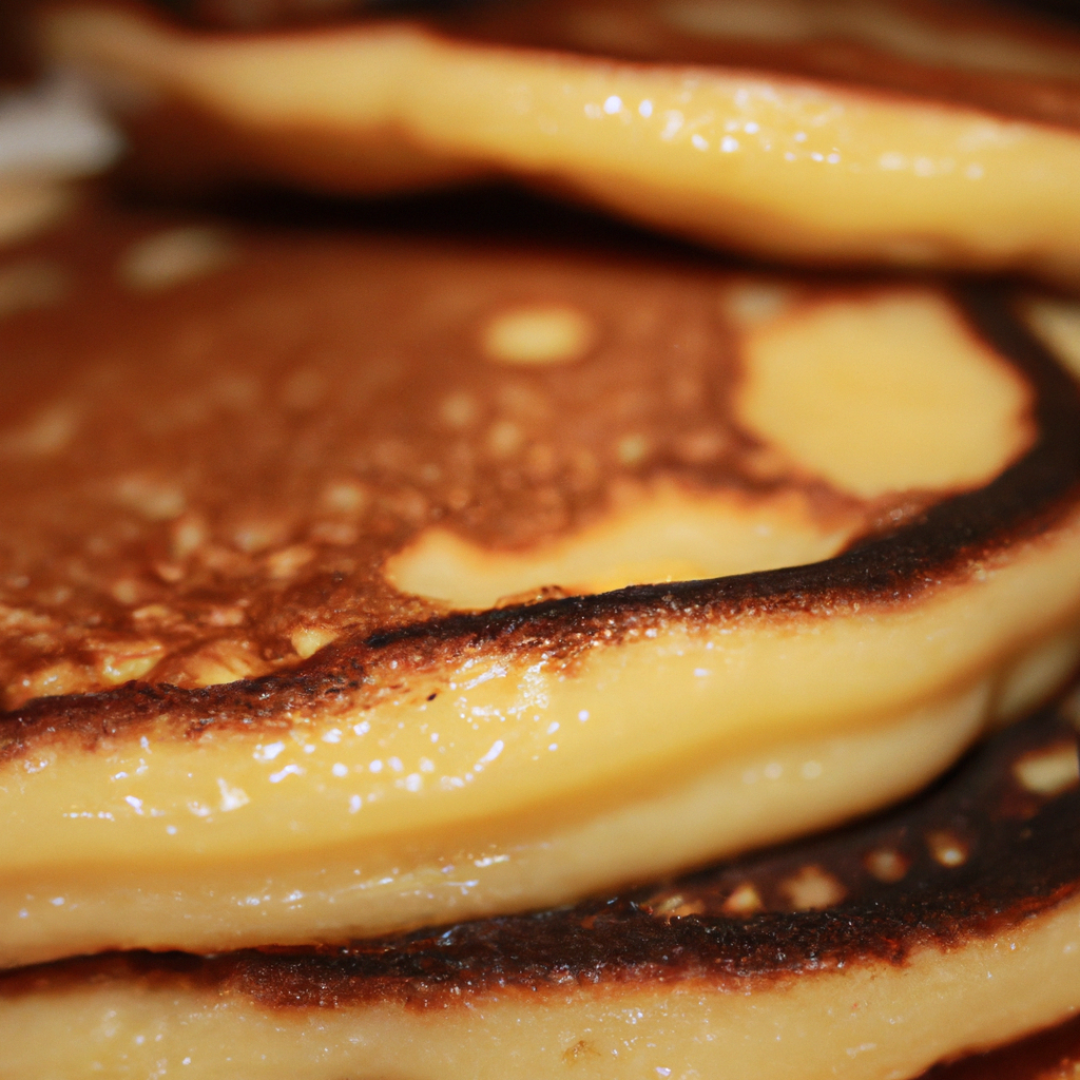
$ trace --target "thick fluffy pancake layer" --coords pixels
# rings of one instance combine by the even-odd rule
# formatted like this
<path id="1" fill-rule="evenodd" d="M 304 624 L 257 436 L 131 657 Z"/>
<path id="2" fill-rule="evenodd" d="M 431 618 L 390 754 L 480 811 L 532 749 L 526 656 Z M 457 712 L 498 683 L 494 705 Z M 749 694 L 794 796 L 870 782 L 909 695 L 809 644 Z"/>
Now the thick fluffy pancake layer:
<path id="1" fill-rule="evenodd" d="M 1080 35 L 967 5 L 908 2 L 845 3 L 649 0 L 492 6 L 439 23 L 361 23 L 252 36 L 181 30 L 129 5 L 59 6 L 44 24 L 48 56 L 97 74 L 127 112 L 147 167 L 161 179 L 271 176 L 319 189 L 366 192 L 504 174 L 566 192 L 649 224 L 706 242 L 798 261 L 1015 268 L 1076 282 L 1080 274 L 1080 216 L 1074 196 L 1080 155 Z"/>
<path id="2" fill-rule="evenodd" d="M 238 953 L 215 958 L 114 956 L 29 969 L 0 977 L 0 1028 L 6 1073 L 13 1080 L 83 1076 L 89 1064 L 105 1074 L 314 1078 L 527 1078 L 583 1071 L 592 1077 L 818 1078 L 840 1074 L 853 1079 L 914 1076 L 941 1059 L 998 1045 L 1072 1015 L 1080 1002 L 1080 854 L 1074 838 L 1080 800 L 1075 701 L 994 736 L 932 793 L 858 828 L 610 899 L 528 916 L 506 917 L 330 949 Z"/>
<path id="3" fill-rule="evenodd" d="M 9 964 L 113 947 L 194 948 L 329 940 L 556 902 L 836 822 L 911 792 L 945 767 L 981 730 L 1046 695 L 1077 661 L 1080 596 L 1080 404 L 1075 383 L 1013 316 L 1005 292 L 956 293 L 930 284 L 755 278 L 677 260 L 287 231 L 224 233 L 205 224 L 101 212 L 11 257 L 11 309 L 0 328 L 0 347 L 11 360 L 1 436 L 3 681 L 10 709 L 0 721 L 0 959 Z"/>

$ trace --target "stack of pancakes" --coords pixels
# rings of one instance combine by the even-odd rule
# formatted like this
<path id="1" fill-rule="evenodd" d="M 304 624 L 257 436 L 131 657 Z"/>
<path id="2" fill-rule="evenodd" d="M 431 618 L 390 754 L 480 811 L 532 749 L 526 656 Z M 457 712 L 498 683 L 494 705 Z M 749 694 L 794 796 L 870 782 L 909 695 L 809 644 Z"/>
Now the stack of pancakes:
<path id="1" fill-rule="evenodd" d="M 0 695 L 0 1077 L 603 1078 L 1066 1076 L 1080 1064 L 1080 875 L 1080 696 L 1069 682 L 1080 661 L 1080 31 L 999 8 L 915 0 L 545 0 L 393 15 L 298 3 L 204 1 L 176 13 L 92 0 L 38 11 L 42 54 L 100 87 L 129 132 L 124 191 L 52 192 L 0 248 Z M 574 202 L 630 218 L 621 226 Z"/>

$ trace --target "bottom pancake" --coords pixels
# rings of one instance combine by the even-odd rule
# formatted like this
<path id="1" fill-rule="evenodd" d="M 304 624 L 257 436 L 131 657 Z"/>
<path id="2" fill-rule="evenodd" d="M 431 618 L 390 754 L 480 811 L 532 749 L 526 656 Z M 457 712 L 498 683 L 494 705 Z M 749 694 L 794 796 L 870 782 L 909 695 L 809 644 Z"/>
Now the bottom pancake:
<path id="1" fill-rule="evenodd" d="M 1001 1045 L 1067 1019 L 1080 1005 L 1080 847 L 1075 840 L 1080 800 L 1077 740 L 1078 700 L 1075 696 L 994 737 L 927 794 L 870 822 L 710 869 L 694 876 L 570 907 L 313 950 L 245 951 L 208 958 L 141 953 L 115 954 L 24 969 L 0 976 L 0 1036 L 5 1080 L 100 1075 L 382 1080 L 559 1076 L 800 1080 L 841 1074 L 848 1080 L 915 1077 L 937 1063 Z"/>
<path id="2" fill-rule="evenodd" d="M 936 1066 L 925 1075 L 924 1080 L 1068 1080 L 1080 1074 L 1080 1016 L 1024 1039 L 989 1052 L 968 1056 L 953 1062 Z"/>

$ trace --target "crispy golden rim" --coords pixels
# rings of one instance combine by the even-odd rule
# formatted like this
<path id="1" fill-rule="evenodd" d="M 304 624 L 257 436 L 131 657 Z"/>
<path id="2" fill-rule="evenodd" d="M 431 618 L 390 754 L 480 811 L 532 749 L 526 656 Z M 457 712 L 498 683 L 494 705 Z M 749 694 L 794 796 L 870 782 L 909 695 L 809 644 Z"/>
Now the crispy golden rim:
<path id="1" fill-rule="evenodd" d="M 3 418 L 4 658 L 10 707 L 0 727 L 0 961 L 8 965 L 119 946 L 200 948 L 332 939 L 557 902 L 831 823 L 916 790 L 989 724 L 1012 717 L 1059 685 L 1078 658 L 1080 445 L 1076 383 L 1011 314 L 1009 296 L 994 290 L 751 278 L 681 261 L 403 242 L 312 232 L 253 232 L 100 212 L 21 252 L 12 266 L 0 347 L 28 360 L 13 369 Z M 663 548 L 659 584 L 619 588 L 545 576 L 601 539 L 608 559 L 659 532 L 660 518 L 751 529 L 753 563 L 713 563 L 731 539 L 686 548 L 723 576 L 691 580 Z M 936 439 L 972 431 L 998 411 L 975 471 L 915 473 L 902 489 L 863 470 L 906 433 L 875 421 L 851 444 L 875 397 L 861 382 L 867 368 L 888 374 L 885 398 L 935 447 L 925 468 L 960 459 Z M 400 587 L 438 539 L 462 563 L 546 569 L 504 605 L 476 610 Z M 913 372 L 951 373 L 944 423 Z M 677 843 L 636 843 L 688 819 Z M 810 342 L 825 359 L 788 366 Z M 833 404 L 851 411 L 838 443 Z"/>
<path id="2" fill-rule="evenodd" d="M 756 28 L 753 4 L 671 0 L 625 4 L 536 4 L 505 16 L 498 5 L 439 23 L 365 21 L 261 36 L 197 32 L 165 24 L 144 10 L 124 4 L 54 8 L 42 26 L 49 58 L 97 73 L 126 113 L 145 170 L 167 184 L 270 177 L 325 191 L 377 192 L 507 174 L 707 243 L 806 262 L 1016 268 L 1075 283 L 1080 230 L 1073 193 L 1080 168 L 1080 37 L 982 11 L 917 3 L 783 5 L 769 25 Z"/>
<path id="3" fill-rule="evenodd" d="M 27 969 L 0 977 L 0 1026 L 11 1078 L 82 1076 L 89 1059 L 107 1074 L 170 1073 L 211 1077 L 228 1068 L 252 1077 L 523 1077 L 578 1068 L 593 1076 L 825 1077 L 839 1070 L 849 1077 L 915 1076 L 939 1060 L 1000 1045 L 1068 1017 L 1080 1003 L 1080 857 L 1073 837 L 1080 800 L 1075 700 L 993 737 L 932 793 L 856 828 L 608 899 L 526 916 L 505 917 L 330 949 L 247 952 L 206 959 L 180 956 L 120 955 Z"/>

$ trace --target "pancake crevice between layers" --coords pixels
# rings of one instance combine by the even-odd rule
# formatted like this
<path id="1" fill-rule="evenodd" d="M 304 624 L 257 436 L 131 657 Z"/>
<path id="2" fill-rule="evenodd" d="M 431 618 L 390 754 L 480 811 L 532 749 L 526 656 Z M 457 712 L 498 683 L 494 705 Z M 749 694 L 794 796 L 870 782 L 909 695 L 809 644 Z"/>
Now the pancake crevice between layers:
<path id="1" fill-rule="evenodd" d="M 0 348 L 12 358 L 3 416 L 3 717 L 0 940 L 6 965 L 114 948 L 220 948 L 335 940 L 554 904 L 830 825 L 909 795 L 942 771 L 989 726 L 1015 718 L 1064 682 L 1080 651 L 1078 387 L 1037 334 L 1064 355 L 1059 307 L 993 287 L 724 271 L 683 255 L 278 228 L 260 229 L 89 205 L 62 227 L 8 255 L 13 304 L 0 326 Z"/>

